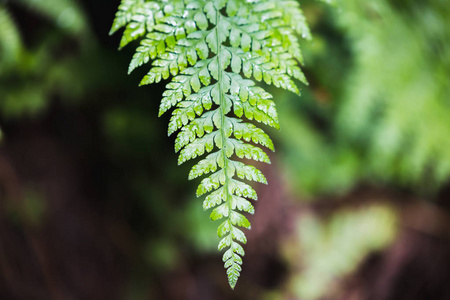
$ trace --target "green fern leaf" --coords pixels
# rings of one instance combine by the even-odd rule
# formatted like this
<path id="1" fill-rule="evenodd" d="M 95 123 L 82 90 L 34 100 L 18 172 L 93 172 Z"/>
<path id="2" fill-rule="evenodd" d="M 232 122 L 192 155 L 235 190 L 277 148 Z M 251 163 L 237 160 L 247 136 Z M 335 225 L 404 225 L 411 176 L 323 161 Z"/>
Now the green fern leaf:
<path id="1" fill-rule="evenodd" d="M 240 274 L 244 251 L 241 245 L 248 241 L 239 227 L 250 229 L 250 222 L 241 212 L 254 213 L 254 207 L 247 199 L 258 200 L 255 190 L 242 180 L 267 184 L 266 178 L 256 167 L 237 160 L 242 159 L 270 163 L 269 157 L 258 145 L 274 150 L 273 142 L 263 130 L 248 122 L 253 120 L 279 129 L 278 116 L 271 95 L 261 87 L 256 86 L 254 82 L 262 82 L 300 94 L 295 80 L 308 84 L 299 66 L 302 60 L 297 34 L 310 39 L 310 33 L 298 2 L 286 0 L 188 0 L 168 1 L 122 0 L 110 33 L 125 28 L 120 45 L 122 47 L 135 40 L 144 37 L 130 63 L 129 72 L 140 66 L 152 63 L 149 72 L 141 81 L 142 85 L 168 80 L 159 111 L 159 116 L 174 108 L 168 130 L 169 135 L 178 131 L 174 149 L 179 153 L 178 164 L 204 156 L 190 171 L 189 180 L 205 176 L 198 187 L 197 196 L 207 195 L 202 205 L 205 210 L 213 209 L 210 215 L 211 220 L 223 220 L 218 229 L 219 250 L 225 250 L 223 257 L 230 286 L 234 288 Z"/>

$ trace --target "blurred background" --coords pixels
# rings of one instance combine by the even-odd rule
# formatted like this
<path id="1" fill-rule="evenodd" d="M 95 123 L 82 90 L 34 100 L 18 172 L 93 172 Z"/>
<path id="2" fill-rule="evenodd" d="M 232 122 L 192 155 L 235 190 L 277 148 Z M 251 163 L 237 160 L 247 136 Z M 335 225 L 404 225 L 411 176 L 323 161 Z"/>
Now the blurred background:
<path id="1" fill-rule="evenodd" d="M 450 80 L 450 6 L 447 0 L 339 0 L 334 4 L 305 0 L 301 4 L 312 31 L 313 41 L 301 41 L 305 59 L 304 71 L 311 85 L 302 87 L 302 98 L 281 90 L 273 90 L 280 116 L 281 131 L 269 131 L 278 150 L 271 156 L 272 166 L 261 166 L 269 181 L 269 186 L 256 186 L 259 196 L 248 237 L 242 275 L 234 292 L 230 290 L 217 247 L 216 224 L 212 222 L 195 195 L 196 183 L 186 180 L 191 163 L 178 167 L 173 147 L 174 138 L 166 135 L 169 114 L 159 119 L 157 113 L 164 84 L 142 87 L 136 86 L 149 67 L 141 68 L 128 77 L 126 70 L 135 48 L 131 45 L 118 53 L 120 34 L 107 36 L 120 0 L 0 0 L 0 299 L 109 299 L 213 300 L 232 299 L 279 300 L 450 300 Z"/>

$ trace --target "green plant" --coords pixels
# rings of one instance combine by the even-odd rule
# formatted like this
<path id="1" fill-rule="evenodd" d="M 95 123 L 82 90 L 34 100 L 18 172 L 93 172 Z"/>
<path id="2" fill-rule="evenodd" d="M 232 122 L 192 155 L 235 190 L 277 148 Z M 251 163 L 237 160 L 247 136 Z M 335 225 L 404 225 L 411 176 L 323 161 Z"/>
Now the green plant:
<path id="1" fill-rule="evenodd" d="M 86 87 L 98 85 L 101 76 L 87 76 L 83 74 L 85 65 L 92 65 L 81 60 L 92 57 L 96 54 L 95 49 L 96 42 L 89 29 L 87 21 L 82 10 L 75 0 L 48 0 L 42 1 L 21 0 L 14 2 L 19 12 L 29 10 L 36 18 L 47 19 L 51 24 L 49 28 L 35 35 L 35 41 L 28 41 L 24 39 L 20 24 L 16 22 L 15 17 L 7 1 L 0 3 L 0 116 L 6 121 L 28 117 L 36 117 L 45 112 L 55 96 L 72 99 L 83 93 Z M 70 51 L 61 50 L 71 37 L 79 46 Z M 91 74 L 94 72 L 90 71 L 85 74 Z"/>
<path id="2" fill-rule="evenodd" d="M 363 163 L 370 177 L 376 176 L 387 182 L 397 182 L 404 186 L 408 186 L 425 194 L 431 194 L 447 183 L 450 175 L 450 141 L 448 137 L 450 122 L 448 117 L 450 89 L 448 82 L 450 71 L 450 21 L 448 17 L 450 9 L 445 1 L 416 2 L 412 1 L 390 1 L 364 2 L 353 0 L 346 0 L 341 3 L 342 11 L 337 16 L 337 21 L 349 37 L 354 55 L 354 64 L 345 87 L 345 92 L 336 115 L 336 128 L 343 140 L 349 140 L 355 146 L 364 151 Z"/>
<path id="3" fill-rule="evenodd" d="M 287 286 L 298 299 L 312 300 L 323 299 L 329 295 L 339 294 L 340 281 L 354 272 L 369 254 L 384 249 L 394 241 L 397 233 L 398 216 L 395 208 L 381 202 L 337 209 L 330 215 L 320 217 L 316 214 L 305 213 L 297 222 L 297 237 L 287 243 L 284 250 L 286 259 L 294 270 Z"/>
<path id="4" fill-rule="evenodd" d="M 197 190 L 197 196 L 208 194 L 203 203 L 204 210 L 214 208 L 210 216 L 212 221 L 225 218 L 218 228 L 219 250 L 227 249 L 223 256 L 230 286 L 234 288 L 240 274 L 244 250 L 239 243 L 246 243 L 246 236 L 238 227 L 250 228 L 250 222 L 239 211 L 254 213 L 254 207 L 247 199 L 257 200 L 256 191 L 244 180 L 267 183 L 264 175 L 256 167 L 243 163 L 242 158 L 269 163 L 269 157 L 257 144 L 275 150 L 272 141 L 264 131 L 248 121 L 254 121 L 278 128 L 278 117 L 272 97 L 263 87 L 255 85 L 255 80 L 299 94 L 294 78 L 306 84 L 306 80 L 299 66 L 302 60 L 297 34 L 309 39 L 310 33 L 301 10 L 297 1 L 284 0 L 210 0 L 164 0 L 158 1 L 122 0 L 110 33 L 126 27 L 119 47 L 143 37 L 130 64 L 129 72 L 142 65 L 152 62 L 150 70 L 142 80 L 141 85 L 156 83 L 171 78 L 163 95 L 159 115 L 175 107 L 169 125 L 169 135 L 179 131 L 175 143 L 175 150 L 179 153 L 179 164 L 209 153 L 191 169 L 189 180 L 212 173 L 202 180 Z"/>

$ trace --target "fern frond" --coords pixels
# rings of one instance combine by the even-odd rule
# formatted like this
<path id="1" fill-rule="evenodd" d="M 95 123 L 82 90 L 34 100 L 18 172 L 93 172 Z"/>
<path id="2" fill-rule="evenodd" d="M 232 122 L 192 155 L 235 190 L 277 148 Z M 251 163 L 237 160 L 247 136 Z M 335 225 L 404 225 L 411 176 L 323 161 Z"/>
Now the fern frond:
<path id="1" fill-rule="evenodd" d="M 204 210 L 213 209 L 210 216 L 211 220 L 222 220 L 217 233 L 220 238 L 219 250 L 226 249 L 223 258 L 227 272 L 230 286 L 234 288 L 240 274 L 244 251 L 240 243 L 245 244 L 247 240 L 243 231 L 238 227 L 250 228 L 250 222 L 241 212 L 254 213 L 254 206 L 246 199 L 257 200 L 255 189 L 243 181 L 252 181 L 266 184 L 267 180 L 259 169 L 238 159 L 244 159 L 270 163 L 269 157 L 258 145 L 274 150 L 273 142 L 264 131 L 248 121 L 253 120 L 279 129 L 278 117 L 272 97 L 265 89 L 254 84 L 260 81 L 300 94 L 294 79 L 307 83 L 299 65 L 302 61 L 297 33 L 308 39 L 310 34 L 299 5 L 296 1 L 282 0 L 215 0 L 207 1 L 201 0 L 167 1 L 122 0 L 110 33 L 126 27 L 119 47 L 144 36 L 130 64 L 129 72 L 152 61 L 150 69 L 143 79 L 141 85 L 156 83 L 170 78 L 161 102 L 159 116 L 173 108 L 168 131 L 169 135 L 178 132 L 174 147 L 179 154 L 178 164 L 206 155 L 190 170 L 189 179 L 205 176 L 197 190 L 197 196 L 207 195 L 203 204 Z"/>

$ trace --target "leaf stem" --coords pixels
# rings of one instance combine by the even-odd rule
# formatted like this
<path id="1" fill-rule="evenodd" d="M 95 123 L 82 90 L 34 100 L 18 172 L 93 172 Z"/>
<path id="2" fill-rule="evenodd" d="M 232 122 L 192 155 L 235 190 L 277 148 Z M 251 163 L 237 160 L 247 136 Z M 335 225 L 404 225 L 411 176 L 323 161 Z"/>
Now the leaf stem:
<path id="1" fill-rule="evenodd" d="M 216 9 L 216 27 L 215 27 L 217 39 L 217 48 L 218 70 L 219 101 L 219 106 L 222 111 L 221 116 L 221 126 L 220 130 L 222 142 L 222 151 L 224 160 L 224 164 L 223 168 L 225 173 L 225 181 L 224 186 L 227 204 L 229 209 L 228 212 L 228 221 L 230 226 L 230 230 L 228 235 L 230 238 L 230 248 L 233 242 L 232 235 L 232 230 L 233 226 L 231 222 L 231 212 L 232 210 L 231 197 L 229 189 L 229 185 L 228 166 L 229 160 L 226 154 L 226 144 L 227 138 L 225 130 L 226 106 L 224 101 L 222 85 L 222 75 L 223 71 L 222 66 L 221 56 L 222 45 L 220 39 L 219 24 L 221 16 L 220 12 Z M 228 277 L 230 286 L 233 290 L 237 281 L 231 280 L 229 275 Z"/>

